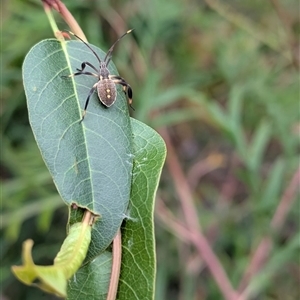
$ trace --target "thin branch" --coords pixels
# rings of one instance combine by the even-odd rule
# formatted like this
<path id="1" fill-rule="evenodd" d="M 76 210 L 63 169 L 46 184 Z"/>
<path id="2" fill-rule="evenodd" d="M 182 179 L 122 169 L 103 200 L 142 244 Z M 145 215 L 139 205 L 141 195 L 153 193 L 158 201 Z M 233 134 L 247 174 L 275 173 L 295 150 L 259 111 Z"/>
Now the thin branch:
<path id="1" fill-rule="evenodd" d="M 177 191 L 187 226 L 190 230 L 194 231 L 200 231 L 200 224 L 198 219 L 198 215 L 193 200 L 192 193 L 186 179 L 186 177 L 183 173 L 177 156 L 168 133 L 167 129 L 160 129 L 160 133 L 166 142 L 168 153 L 166 161 L 167 166 L 174 181 L 176 191 Z"/>
<path id="2" fill-rule="evenodd" d="M 73 16 L 64 4 L 59 0 L 42 0 L 44 7 L 48 7 L 52 8 L 58 12 L 59 12 L 61 16 L 75 34 L 80 37 L 85 41 L 87 41 L 87 40 L 81 28 L 74 17 Z"/>
<path id="3" fill-rule="evenodd" d="M 109 286 L 109 288 L 106 300 L 115 300 L 117 295 L 118 286 L 120 273 L 121 266 L 122 246 L 122 242 L 121 233 L 120 229 L 119 229 L 116 236 L 113 241 L 112 256 L 112 268 Z"/>
<path id="4" fill-rule="evenodd" d="M 189 237 L 208 267 L 215 281 L 219 287 L 225 299 L 230 300 L 238 299 L 238 295 L 232 286 L 222 266 L 217 257 L 214 253 L 208 241 L 201 231 L 196 208 L 193 200 L 192 193 L 182 170 L 177 156 L 167 130 L 161 128 L 160 133 L 163 137 L 167 145 L 168 153 L 166 163 L 175 185 L 175 188 L 177 192 L 184 215 L 186 225 L 189 231 Z"/>
<path id="5" fill-rule="evenodd" d="M 184 224 L 180 223 L 172 213 L 167 207 L 164 203 L 163 200 L 158 198 L 157 200 L 156 209 L 156 214 L 163 226 L 177 238 L 188 245 L 191 241 L 190 232 L 186 227 Z"/>
<path id="6" fill-rule="evenodd" d="M 271 222 L 271 228 L 274 230 L 279 230 L 282 226 L 286 218 L 288 213 L 292 206 L 296 198 L 295 196 L 298 190 L 299 193 L 300 173 L 300 167 L 294 174 L 289 185 L 285 191 L 284 192 L 282 198 L 276 211 Z"/>

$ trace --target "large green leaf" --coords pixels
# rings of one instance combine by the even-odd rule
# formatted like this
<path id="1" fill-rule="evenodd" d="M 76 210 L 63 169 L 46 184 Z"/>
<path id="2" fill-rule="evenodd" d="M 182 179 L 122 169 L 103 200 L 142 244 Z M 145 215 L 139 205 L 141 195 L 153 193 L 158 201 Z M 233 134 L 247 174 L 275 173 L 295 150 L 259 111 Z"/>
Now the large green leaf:
<path id="1" fill-rule="evenodd" d="M 122 231 L 122 267 L 118 295 L 118 299 L 152 299 L 154 294 L 155 274 L 155 256 L 153 218 L 154 198 L 166 152 L 164 142 L 156 132 L 144 124 L 129 118 L 126 100 L 120 88 L 116 102 L 109 110 L 101 105 L 96 94 L 92 96 L 85 119 L 80 123 L 82 112 L 87 95 L 95 81 L 94 77 L 81 76 L 74 79 L 63 79 L 62 76 L 72 73 L 80 66 L 82 61 L 87 61 L 97 66 L 97 60 L 84 44 L 73 41 L 62 44 L 55 40 L 45 40 L 34 46 L 27 56 L 24 63 L 24 83 L 28 104 L 30 122 L 39 147 L 60 194 L 70 209 L 69 225 L 81 221 L 85 207 L 100 217 L 92 229 L 92 239 L 85 263 L 75 275 L 70 279 L 68 287 L 68 299 L 76 298 L 80 295 L 87 296 L 91 299 L 106 299 L 107 288 L 110 277 L 111 258 L 109 249 L 105 250 L 111 242 L 123 220 Z M 118 74 L 112 64 L 110 70 L 111 74 Z M 104 53 L 93 47 L 103 60 Z M 128 208 L 129 197 L 131 197 L 131 203 Z"/>
<path id="2" fill-rule="evenodd" d="M 57 188 L 62 198 L 69 206 L 73 203 L 80 207 L 88 209 L 99 217 L 92 230 L 92 241 L 88 254 L 88 260 L 92 259 L 105 249 L 111 242 L 124 218 L 130 196 L 133 158 L 132 149 L 132 132 L 126 99 L 120 86 L 118 92 L 116 103 L 111 108 L 106 108 L 100 103 L 96 93 L 91 98 L 84 121 L 80 123 L 82 112 L 88 93 L 97 79 L 91 76 L 78 76 L 66 79 L 61 76 L 74 73 L 83 61 L 87 61 L 98 67 L 97 60 L 91 51 L 82 42 L 70 41 L 61 43 L 54 39 L 42 41 L 33 47 L 25 58 L 23 69 L 23 77 L 28 106 L 29 117 L 33 132 L 45 162 L 51 173 Z M 109 67 L 111 74 L 118 74 L 112 62 Z M 92 46 L 103 60 L 104 53 L 99 49 Z M 75 217 L 71 213 L 71 223 L 75 222 Z"/>
<path id="3" fill-rule="evenodd" d="M 155 244 L 153 220 L 154 201 L 160 175 L 166 154 L 166 150 L 165 145 L 161 137 L 152 129 L 146 125 L 132 118 L 133 140 L 134 162 L 131 197 L 126 218 L 123 223 L 121 228 L 122 236 L 122 264 L 117 299 L 121 300 L 126 299 L 154 299 L 154 292 L 156 267 L 155 252 Z M 80 299 L 85 297 L 89 299 L 105 300 L 107 295 L 107 291 L 110 278 L 111 262 L 111 255 L 109 251 L 106 251 L 92 261 L 83 266 L 73 277 L 69 282 L 68 291 L 68 299 Z"/>
<path id="4" fill-rule="evenodd" d="M 134 300 L 143 299 L 154 299 L 154 293 L 156 269 L 154 226 L 154 202 L 160 176 L 166 155 L 166 147 L 164 142 L 160 135 L 152 129 L 140 122 L 132 119 L 132 124 L 134 135 L 134 159 L 133 178 L 131 194 L 131 198 L 128 211 L 128 218 L 122 223 L 122 263 L 118 293 L 117 299 L 130 299 Z"/>

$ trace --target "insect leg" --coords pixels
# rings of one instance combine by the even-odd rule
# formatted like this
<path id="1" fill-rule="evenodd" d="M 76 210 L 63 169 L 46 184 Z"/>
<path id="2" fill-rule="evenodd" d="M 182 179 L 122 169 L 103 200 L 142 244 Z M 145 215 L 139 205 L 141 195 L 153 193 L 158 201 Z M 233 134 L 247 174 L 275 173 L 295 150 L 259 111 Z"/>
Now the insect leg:
<path id="1" fill-rule="evenodd" d="M 91 63 L 87 62 L 83 62 L 81 65 L 81 69 L 77 69 L 79 68 L 75 69 L 80 72 L 84 71 L 85 67 L 88 66 L 90 67 L 98 73 L 99 73 L 99 69 L 98 71 L 97 68 L 92 65 Z"/>
<path id="2" fill-rule="evenodd" d="M 80 72 L 76 72 L 72 74 L 65 76 L 61 76 L 64 78 L 68 78 L 73 77 L 79 75 L 87 75 L 91 76 L 98 77 L 98 75 L 94 73 L 89 72 L 85 72 L 79 71 Z"/>
<path id="3" fill-rule="evenodd" d="M 80 123 L 82 122 L 85 116 L 87 108 L 91 95 L 93 94 L 97 87 L 98 83 L 97 81 L 93 86 L 89 93 L 87 98 L 86 101 L 84 109 Z"/>
<path id="4" fill-rule="evenodd" d="M 119 84 L 123 86 L 123 90 L 125 94 L 128 99 L 129 107 L 130 105 L 131 109 L 135 110 L 132 104 L 133 98 L 132 100 L 133 94 L 132 89 L 130 85 L 121 77 L 116 75 L 110 75 L 109 78 L 113 80 L 114 83 Z"/>

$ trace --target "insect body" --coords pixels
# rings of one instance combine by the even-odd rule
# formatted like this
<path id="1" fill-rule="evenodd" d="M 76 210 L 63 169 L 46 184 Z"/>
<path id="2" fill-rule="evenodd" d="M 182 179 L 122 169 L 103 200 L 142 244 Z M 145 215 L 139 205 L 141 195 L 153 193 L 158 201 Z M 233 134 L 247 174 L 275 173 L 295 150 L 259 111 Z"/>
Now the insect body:
<path id="1" fill-rule="evenodd" d="M 99 63 L 99 70 L 95 66 L 88 62 L 82 62 L 81 69 L 75 69 L 78 71 L 66 77 L 73 77 L 79 75 L 86 75 L 93 76 L 98 78 L 98 80 L 93 86 L 89 92 L 85 105 L 81 121 L 84 119 L 89 101 L 92 94 L 97 90 L 98 97 L 104 106 L 109 107 L 113 105 L 116 100 L 117 92 L 116 88 L 116 84 L 119 84 L 123 86 L 123 90 L 128 99 L 129 106 L 133 109 L 132 105 L 132 90 L 129 84 L 120 76 L 115 75 L 111 75 L 108 69 L 108 65 L 111 60 L 113 50 L 116 44 L 126 35 L 132 31 L 131 29 L 121 36 L 117 40 L 110 48 L 105 56 L 104 60 L 102 61 L 94 50 L 84 41 L 79 37 L 73 33 L 69 31 L 68 32 L 83 42 L 93 53 L 97 59 Z M 97 73 L 86 71 L 85 70 L 87 66 L 93 69 Z"/>

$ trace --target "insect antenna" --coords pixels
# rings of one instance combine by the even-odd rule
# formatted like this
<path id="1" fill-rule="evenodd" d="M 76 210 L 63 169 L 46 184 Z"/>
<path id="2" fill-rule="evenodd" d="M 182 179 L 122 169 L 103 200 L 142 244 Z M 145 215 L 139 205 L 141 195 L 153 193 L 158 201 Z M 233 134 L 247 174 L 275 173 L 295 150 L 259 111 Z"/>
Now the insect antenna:
<path id="1" fill-rule="evenodd" d="M 108 65 L 111 59 L 112 55 L 112 53 L 116 44 L 126 35 L 133 31 L 133 29 L 131 29 L 129 30 L 122 35 L 122 36 L 118 38 L 110 48 L 107 53 L 104 59 L 104 62 L 106 63 L 106 67 Z"/>
<path id="2" fill-rule="evenodd" d="M 74 36 L 85 44 L 93 53 L 96 57 L 99 62 L 99 64 L 101 64 L 101 60 L 95 51 L 81 38 L 72 32 L 70 31 L 66 31 L 69 33 Z"/>

